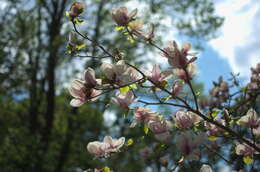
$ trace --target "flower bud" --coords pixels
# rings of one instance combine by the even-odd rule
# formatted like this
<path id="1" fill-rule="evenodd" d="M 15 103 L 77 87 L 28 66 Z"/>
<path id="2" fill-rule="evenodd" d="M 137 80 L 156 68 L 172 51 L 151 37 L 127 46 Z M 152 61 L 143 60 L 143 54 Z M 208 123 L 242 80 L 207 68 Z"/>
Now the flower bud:
<path id="1" fill-rule="evenodd" d="M 137 14 L 137 9 L 133 10 L 132 12 L 128 14 L 128 9 L 125 7 L 121 7 L 117 9 L 114 9 L 112 12 L 112 18 L 115 22 L 117 25 L 122 26 L 127 26 L 127 25 Z"/>
<path id="2" fill-rule="evenodd" d="M 68 13 L 69 13 L 69 17 L 71 17 L 73 19 L 79 16 L 83 11 L 85 7 L 83 3 L 78 2 L 74 2 L 71 6 L 71 7 Z"/>

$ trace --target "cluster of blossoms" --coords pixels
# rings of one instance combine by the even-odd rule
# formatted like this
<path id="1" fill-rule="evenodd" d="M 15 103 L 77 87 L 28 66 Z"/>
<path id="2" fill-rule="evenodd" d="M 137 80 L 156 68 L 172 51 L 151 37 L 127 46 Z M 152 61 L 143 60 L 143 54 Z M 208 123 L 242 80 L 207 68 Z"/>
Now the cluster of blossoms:
<path id="1" fill-rule="evenodd" d="M 110 100 L 117 105 L 130 111 L 133 110 L 134 118 L 129 128 L 135 127 L 137 124 L 144 125 L 145 132 L 151 131 L 157 140 L 170 145 L 174 140 L 177 148 L 184 157 L 189 160 L 199 160 L 201 155 L 200 149 L 203 144 L 205 135 L 216 138 L 224 135 L 231 130 L 230 134 L 234 133 L 229 123 L 232 119 L 236 125 L 252 130 L 253 140 L 237 138 L 243 143 L 236 145 L 236 154 L 246 157 L 251 157 L 255 154 L 259 154 L 258 147 L 254 139 L 258 139 L 260 135 L 260 120 L 253 109 L 248 110 L 245 116 L 238 119 L 228 115 L 228 111 L 224 109 L 224 116 L 223 120 L 220 116 L 207 116 L 201 113 L 209 108 L 211 114 L 213 108 L 221 109 L 223 104 L 230 100 L 230 85 L 220 77 L 218 82 L 214 82 L 214 88 L 210 90 L 210 99 L 201 99 L 197 103 L 197 98 L 190 81 L 192 80 L 196 71 L 196 67 L 193 63 L 196 59 L 196 53 L 190 53 L 191 43 L 184 43 L 180 49 L 175 41 L 171 42 L 169 45 L 162 49 L 157 46 L 153 43 L 154 31 L 154 26 L 147 32 L 142 32 L 143 25 L 142 21 L 136 19 L 137 13 L 136 9 L 130 12 L 125 7 L 121 7 L 112 11 L 112 18 L 116 24 L 118 30 L 123 30 L 129 39 L 141 38 L 150 45 L 159 49 L 163 57 L 167 58 L 172 71 L 162 71 L 159 65 L 154 65 L 152 70 L 143 71 L 126 62 L 122 57 L 118 58 L 114 55 L 104 51 L 108 56 L 116 60 L 115 64 L 104 63 L 100 66 L 100 70 L 104 76 L 102 79 L 96 79 L 95 72 L 92 68 L 87 68 L 81 79 L 73 80 L 69 92 L 74 97 L 69 104 L 75 107 L 79 107 L 85 103 L 95 101 L 100 97 L 102 93 L 118 90 Z M 149 104 L 165 104 L 186 108 L 177 111 L 172 118 L 167 119 L 146 107 L 138 106 L 131 110 L 130 105 L 136 102 L 143 103 L 149 105 L 146 101 L 141 101 L 132 88 L 137 88 L 137 84 L 150 90 L 159 102 Z M 97 141 L 91 142 L 87 145 L 87 150 L 97 158 L 106 158 L 119 151 L 124 144 L 126 138 L 113 139 L 107 135 L 102 142 Z M 251 90 L 255 90 L 259 89 L 259 81 L 260 65 L 258 64 L 256 68 L 252 70 L 251 82 L 247 85 L 247 89 Z M 79 3 L 74 2 L 68 14 L 73 24 L 77 24 L 76 18 L 82 13 L 84 6 Z M 179 96 L 183 91 L 185 83 L 190 88 L 195 103 L 196 109 L 191 106 L 185 98 Z M 73 33 L 69 38 L 70 51 L 78 51 L 83 44 L 74 39 Z M 167 97 L 161 98 L 154 92 L 159 91 L 170 94 Z M 151 151 L 148 147 L 140 152 L 146 158 Z M 207 165 L 203 165 L 200 171 L 207 172 L 213 170 Z M 168 84 L 168 79 L 174 75 L 176 79 L 170 87 Z M 167 166 L 167 158 L 161 157 L 160 161 L 163 166 Z M 143 85 L 147 81 L 153 86 L 145 86 Z M 211 144 L 218 148 L 218 143 L 215 141 Z M 172 137 L 172 133 L 177 133 L 177 137 Z M 102 50 L 104 50 L 102 46 L 95 42 Z M 172 100 L 178 100 L 177 104 L 174 104 Z M 206 131 L 206 134 L 201 134 L 201 131 Z M 200 130 L 199 132 L 194 130 Z"/>
<path id="2" fill-rule="evenodd" d="M 229 86 L 227 82 L 222 79 L 224 78 L 220 77 L 219 76 L 218 82 L 213 82 L 214 86 L 209 92 L 211 97 L 209 98 L 211 99 L 200 99 L 199 103 L 202 108 L 208 107 L 213 108 L 220 108 L 222 107 L 221 104 L 226 102 L 229 98 Z"/>
<path id="3" fill-rule="evenodd" d="M 96 141 L 88 143 L 87 148 L 88 151 L 93 155 L 98 158 L 105 157 L 105 158 L 108 157 L 112 154 L 120 151 L 120 148 L 124 145 L 125 141 L 125 139 L 126 138 L 122 137 L 118 139 L 113 139 L 113 138 L 109 136 L 105 136 L 103 142 Z"/>
<path id="4" fill-rule="evenodd" d="M 249 109 L 246 114 L 246 115 L 240 118 L 237 122 L 238 125 L 248 128 L 252 128 L 259 127 L 260 122 L 260 118 L 258 118 L 256 111 L 252 109 Z"/>
<path id="5" fill-rule="evenodd" d="M 204 123 L 206 130 L 207 128 L 207 134 L 209 137 L 214 136 L 216 137 L 222 135 L 224 133 L 223 129 L 222 129 L 218 127 L 214 124 L 207 122 Z M 224 126 L 226 125 L 226 121 L 220 118 L 215 118 L 214 121 L 218 123 L 223 125 Z"/>
<path id="6" fill-rule="evenodd" d="M 168 63 L 172 66 L 173 69 L 175 69 L 175 75 L 180 79 L 186 82 L 192 79 L 196 71 L 196 67 L 191 63 L 194 62 L 196 60 L 196 56 L 195 58 L 196 53 L 189 53 L 189 51 L 191 48 L 191 44 L 189 43 L 184 43 L 180 49 L 175 41 L 172 42 L 172 43 L 163 49 L 163 51 L 162 55 L 168 59 Z M 188 59 L 188 56 L 190 56 L 193 58 Z"/>
<path id="7" fill-rule="evenodd" d="M 139 78 L 136 72 L 133 68 L 129 67 L 126 65 L 124 60 L 120 60 L 114 65 L 107 63 L 103 63 L 100 68 L 108 80 L 108 83 L 112 84 L 116 84 L 120 86 L 129 84 L 130 83 L 138 80 Z"/>
<path id="8" fill-rule="evenodd" d="M 179 110 L 179 112 L 178 110 L 173 118 L 178 128 L 183 129 L 187 129 L 193 126 L 193 125 L 201 120 L 201 118 L 197 115 L 195 113 L 191 112 L 190 111 L 186 112 L 183 110 Z"/>
<path id="9" fill-rule="evenodd" d="M 184 155 L 185 159 L 192 160 L 198 160 L 200 156 L 200 151 L 198 150 L 199 146 L 203 143 L 204 139 L 204 135 L 202 134 L 201 134 L 197 136 L 193 135 L 189 132 L 185 132 L 176 137 L 176 145 L 177 147 L 183 155 Z"/>
<path id="10" fill-rule="evenodd" d="M 163 119 L 159 114 L 152 112 L 151 112 L 149 108 L 141 107 L 137 107 L 134 111 L 134 120 L 131 125 L 130 127 L 134 127 L 138 124 L 142 123 L 150 129 L 158 140 L 165 141 L 167 142 L 169 138 L 170 134 L 171 133 L 169 133 L 172 128 L 171 122 L 168 120 Z"/>
<path id="11" fill-rule="evenodd" d="M 70 94 L 75 98 L 71 100 L 70 104 L 75 107 L 78 107 L 84 104 L 84 103 L 97 100 L 102 91 L 100 90 L 95 89 L 95 87 L 101 84 L 101 80 L 100 79 L 96 79 L 95 75 L 95 71 L 91 68 L 88 68 L 84 73 L 82 79 L 77 79 L 73 80 L 70 88 L 69 89 Z"/>
<path id="12" fill-rule="evenodd" d="M 249 92 L 253 92 L 259 90 L 260 84 L 260 63 L 258 63 L 255 68 L 251 68 L 251 76 L 250 81 L 247 85 L 247 90 L 248 88 Z"/>

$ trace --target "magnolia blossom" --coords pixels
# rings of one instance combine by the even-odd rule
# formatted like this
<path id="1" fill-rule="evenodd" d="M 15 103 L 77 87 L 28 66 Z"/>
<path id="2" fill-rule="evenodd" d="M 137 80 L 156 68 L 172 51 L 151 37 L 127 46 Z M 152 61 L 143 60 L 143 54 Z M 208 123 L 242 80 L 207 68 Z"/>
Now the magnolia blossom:
<path id="1" fill-rule="evenodd" d="M 124 85 L 132 82 L 137 80 L 138 78 L 136 71 L 133 68 L 129 67 L 126 65 L 124 60 L 120 60 L 114 65 L 107 63 L 103 63 L 100 68 L 101 70 L 105 75 L 109 81 L 120 85 Z"/>
<path id="2" fill-rule="evenodd" d="M 124 108 L 128 108 L 131 103 L 132 105 L 132 103 L 137 101 L 137 99 L 135 99 L 133 94 L 130 90 L 128 93 L 124 94 L 116 93 L 116 97 L 113 97 L 112 100 L 114 103 Z"/>
<path id="3" fill-rule="evenodd" d="M 191 64 L 189 64 L 186 69 L 186 73 L 183 69 L 177 69 L 175 70 L 175 74 L 178 78 L 182 80 L 187 81 L 192 79 L 196 71 L 196 69 L 195 65 Z"/>
<path id="4" fill-rule="evenodd" d="M 171 91 L 173 96 L 175 96 L 181 94 L 182 88 L 183 90 L 183 85 L 181 81 L 179 80 L 175 80 L 173 84 L 172 89 Z"/>
<path id="5" fill-rule="evenodd" d="M 178 111 L 177 111 L 174 118 L 173 118 L 179 128 L 184 129 L 186 129 L 190 127 L 195 123 L 199 121 L 200 121 L 200 117 L 194 113 L 189 111 L 187 112 L 183 111 L 185 110 L 180 110 Z"/>
<path id="6" fill-rule="evenodd" d="M 71 106 L 78 107 L 89 101 L 93 101 L 97 100 L 102 91 L 94 89 L 95 86 L 101 84 L 101 80 L 100 79 L 96 79 L 94 70 L 92 68 L 88 68 L 84 73 L 82 78 L 84 79 L 82 80 L 76 79 L 72 81 L 71 85 L 69 89 L 70 94 L 75 98 L 70 101 Z"/>
<path id="7" fill-rule="evenodd" d="M 237 124 L 241 126 L 250 128 L 253 127 L 258 126 L 260 124 L 260 120 L 257 116 L 257 114 L 255 110 L 251 109 L 249 109 L 245 116 L 241 117 L 237 122 Z"/>
<path id="8" fill-rule="evenodd" d="M 203 164 L 201 168 L 200 167 L 200 172 L 213 172 L 212 168 L 208 165 L 207 164 Z"/>
<path id="9" fill-rule="evenodd" d="M 83 11 L 85 7 L 83 6 L 85 5 L 79 2 L 74 2 L 71 7 L 69 11 L 68 10 L 69 17 L 74 18 L 79 16 Z"/>
<path id="10" fill-rule="evenodd" d="M 159 65 L 154 65 L 152 71 L 146 71 L 145 73 L 147 77 L 151 80 L 156 83 L 161 83 L 167 79 L 170 75 L 170 73 L 163 73 L 161 70 Z"/>
<path id="11" fill-rule="evenodd" d="M 256 136 L 254 137 L 258 137 L 256 138 L 260 137 L 260 125 L 255 129 L 253 129 L 253 134 Z"/>
<path id="12" fill-rule="evenodd" d="M 236 149 L 236 154 L 239 155 L 248 156 L 252 156 L 254 154 L 259 154 L 259 152 L 258 152 L 253 148 L 246 144 L 239 144 L 237 145 L 235 151 Z"/>
<path id="13" fill-rule="evenodd" d="M 150 120 L 147 124 L 149 129 L 155 134 L 161 134 L 166 132 L 170 130 L 172 127 L 171 123 L 167 120 L 155 118 L 157 119 L 153 120 L 155 119 Z"/>
<path id="14" fill-rule="evenodd" d="M 149 122 L 147 124 L 148 128 L 152 131 L 155 136 L 155 138 L 161 141 L 168 142 L 170 141 L 170 135 L 169 131 L 172 127 L 171 123 L 169 121 L 162 119 L 157 118 L 154 120 L 149 120 Z"/>
<path id="15" fill-rule="evenodd" d="M 187 52 L 191 49 L 191 44 L 189 43 L 185 43 L 183 44 L 181 49 L 179 49 L 177 44 L 174 40 L 171 45 L 163 49 L 164 51 L 163 56 L 167 58 L 168 58 L 168 63 L 174 68 L 179 68 L 181 69 L 185 68 L 188 64 L 196 60 L 196 58 L 192 58 L 190 61 L 187 57 L 188 56 L 195 56 L 195 53 L 191 53 Z"/>
<path id="16" fill-rule="evenodd" d="M 83 75 L 83 79 L 85 82 L 86 87 L 91 88 L 93 88 L 98 85 L 101 85 L 101 79 L 96 79 L 95 75 L 95 71 L 91 68 L 89 68 L 91 67 L 87 68 L 87 70 L 85 70 Z"/>
<path id="17" fill-rule="evenodd" d="M 135 118 L 130 127 L 135 127 L 136 125 L 137 124 L 143 122 L 147 125 L 149 121 L 155 121 L 159 119 L 159 118 L 158 114 L 155 113 L 150 111 L 150 109 L 145 107 L 136 107 L 134 111 L 134 118 Z"/>
<path id="18" fill-rule="evenodd" d="M 103 142 L 96 141 L 88 143 L 87 148 L 87 149 L 89 152 L 90 153 L 96 157 L 100 158 L 103 157 L 108 157 L 113 153 L 119 152 L 120 148 L 124 145 L 125 139 L 126 138 L 122 137 L 118 139 L 111 139 L 113 138 L 109 136 L 105 136 Z"/>
<path id="19" fill-rule="evenodd" d="M 112 12 L 112 18 L 117 25 L 122 26 L 127 26 L 127 25 L 130 21 L 134 19 L 134 18 L 137 14 L 137 9 L 133 10 L 132 12 L 128 13 L 128 9 L 125 7 L 121 7 L 117 9 L 114 9 Z"/>
<path id="20" fill-rule="evenodd" d="M 211 123 L 207 122 L 205 122 L 204 125 L 207 130 L 207 135 L 210 136 L 218 136 L 223 133 L 223 129 L 222 129 L 215 125 Z M 220 124 L 225 125 L 225 120 L 219 118 L 215 118 L 214 121 L 218 122 Z"/>
<path id="21" fill-rule="evenodd" d="M 199 152 L 196 151 L 196 150 L 198 147 L 203 141 L 203 139 L 204 135 L 200 135 L 196 136 L 193 135 L 189 132 L 185 132 L 178 136 L 177 135 L 176 141 L 176 145 L 177 147 L 180 151 L 185 157 L 186 159 L 197 160 L 199 159 Z"/>

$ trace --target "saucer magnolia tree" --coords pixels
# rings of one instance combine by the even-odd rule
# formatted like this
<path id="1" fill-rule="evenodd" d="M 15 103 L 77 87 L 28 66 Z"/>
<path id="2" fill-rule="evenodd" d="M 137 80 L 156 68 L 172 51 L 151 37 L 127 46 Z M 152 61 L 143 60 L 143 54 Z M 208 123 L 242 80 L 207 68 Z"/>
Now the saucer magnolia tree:
<path id="1" fill-rule="evenodd" d="M 96 46 L 103 52 L 106 56 L 87 56 L 91 58 L 100 59 L 102 65 L 95 69 L 89 68 L 82 72 L 82 78 L 78 78 L 72 81 L 69 91 L 72 97 L 71 106 L 78 107 L 101 100 L 105 94 L 114 93 L 110 103 L 126 109 L 131 116 L 131 121 L 128 128 L 143 128 L 144 136 L 138 139 L 121 137 L 116 139 L 106 135 L 102 141 L 96 140 L 87 144 L 87 150 L 97 161 L 115 156 L 119 156 L 128 151 L 138 143 L 142 142 L 148 134 L 153 136 L 153 145 L 140 150 L 140 158 L 152 158 L 150 149 L 160 156 L 155 163 L 159 163 L 170 171 L 192 168 L 193 161 L 200 165 L 193 168 L 203 171 L 211 171 L 216 166 L 210 162 L 210 156 L 214 155 L 224 161 L 226 165 L 235 170 L 246 169 L 256 170 L 260 168 L 259 161 L 260 146 L 258 143 L 260 134 L 259 130 L 260 119 L 256 113 L 259 109 L 260 63 L 253 68 L 250 83 L 242 87 L 237 83 L 236 75 L 228 82 L 220 78 L 218 82 L 214 82 L 214 86 L 208 97 L 203 97 L 195 89 L 192 81 L 196 74 L 196 53 L 193 52 L 191 43 L 184 43 L 180 46 L 174 39 L 163 47 L 158 46 L 155 41 L 156 31 L 152 24 L 150 27 L 144 27 L 142 20 L 138 18 L 138 9 L 131 10 L 124 7 L 115 8 L 111 13 L 111 22 L 114 22 L 116 30 L 122 33 L 122 39 L 128 40 L 130 44 L 145 44 L 157 50 L 160 56 L 167 59 L 170 70 L 165 70 L 156 64 L 149 70 L 145 70 L 125 60 L 125 55 L 119 50 L 111 53 L 102 43 L 91 39 L 87 34 L 79 32 L 78 27 L 84 20 L 80 16 L 85 8 L 83 4 L 76 2 L 71 7 L 67 15 L 73 26 L 74 30 L 69 38 L 74 40 L 78 38 Z M 156 112 L 156 108 L 150 109 L 151 106 L 170 106 L 175 113 L 163 114 Z M 72 53 L 85 46 L 79 40 L 73 43 L 69 42 L 68 51 Z M 106 166 L 93 168 L 86 171 L 108 171 L 113 170 Z M 147 98 L 144 94 L 152 94 L 155 98 Z M 171 154 L 172 149 L 176 150 L 177 156 Z M 239 160 L 243 161 L 243 165 L 237 166 Z M 108 62 L 103 62 L 103 58 L 109 58 Z M 232 93 L 231 88 L 238 91 Z M 163 149 L 154 149 L 159 146 Z M 102 73 L 96 76 L 94 73 Z"/>

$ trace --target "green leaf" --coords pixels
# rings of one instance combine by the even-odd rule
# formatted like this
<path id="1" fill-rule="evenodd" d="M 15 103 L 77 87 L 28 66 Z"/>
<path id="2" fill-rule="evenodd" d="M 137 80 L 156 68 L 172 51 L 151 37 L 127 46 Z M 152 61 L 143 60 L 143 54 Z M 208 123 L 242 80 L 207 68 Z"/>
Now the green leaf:
<path id="1" fill-rule="evenodd" d="M 76 50 L 80 51 L 78 50 L 80 50 L 85 47 L 86 47 L 86 44 L 79 44 L 81 45 L 76 45 L 75 49 L 76 47 Z"/>
<path id="2" fill-rule="evenodd" d="M 128 36 L 127 39 L 130 43 L 134 43 L 135 42 L 133 38 L 130 36 Z"/>
<path id="3" fill-rule="evenodd" d="M 134 142 L 132 138 L 130 138 L 129 140 L 128 138 L 127 145 L 127 146 L 131 146 L 133 143 Z"/>
<path id="4" fill-rule="evenodd" d="M 198 91 L 195 95 L 198 97 L 201 95 L 200 91 L 199 93 Z"/>
<path id="5" fill-rule="evenodd" d="M 126 87 L 121 87 L 120 89 L 120 93 L 123 94 L 129 93 L 127 92 L 131 89 L 130 88 L 129 86 L 124 86 Z"/>
<path id="6" fill-rule="evenodd" d="M 149 131 L 149 128 L 146 126 L 144 126 L 144 133 L 147 135 Z"/>
<path id="7" fill-rule="evenodd" d="M 253 162 L 253 158 L 250 156 L 244 156 L 243 159 L 244 163 L 248 165 L 252 163 Z"/>
<path id="8" fill-rule="evenodd" d="M 216 117 L 217 115 L 217 114 L 221 111 L 217 110 L 214 109 L 211 114 L 212 117 Z"/>
<path id="9" fill-rule="evenodd" d="M 171 99 L 172 96 L 165 96 L 167 97 L 163 97 L 162 100 L 163 101 L 169 101 L 167 100 Z"/>
<path id="10" fill-rule="evenodd" d="M 137 85 L 135 84 L 131 84 L 129 87 L 132 89 L 137 89 Z"/>
<path id="11" fill-rule="evenodd" d="M 209 135 L 208 140 L 213 141 L 217 140 L 217 137 L 215 136 L 210 136 Z"/>
<path id="12" fill-rule="evenodd" d="M 169 83 L 165 80 L 161 82 L 161 85 L 164 89 L 168 84 Z"/>
<path id="13" fill-rule="evenodd" d="M 122 26 L 116 26 L 115 29 L 117 31 L 123 30 L 125 28 Z"/>
<path id="14" fill-rule="evenodd" d="M 74 18 L 74 23 L 77 24 L 83 24 L 85 22 L 83 20 L 75 19 Z"/>
<path id="15" fill-rule="evenodd" d="M 159 115 L 160 122 L 161 121 L 163 120 L 163 115 Z"/>
<path id="16" fill-rule="evenodd" d="M 109 167 L 105 167 L 104 170 L 104 172 L 111 172 L 110 168 Z"/>

